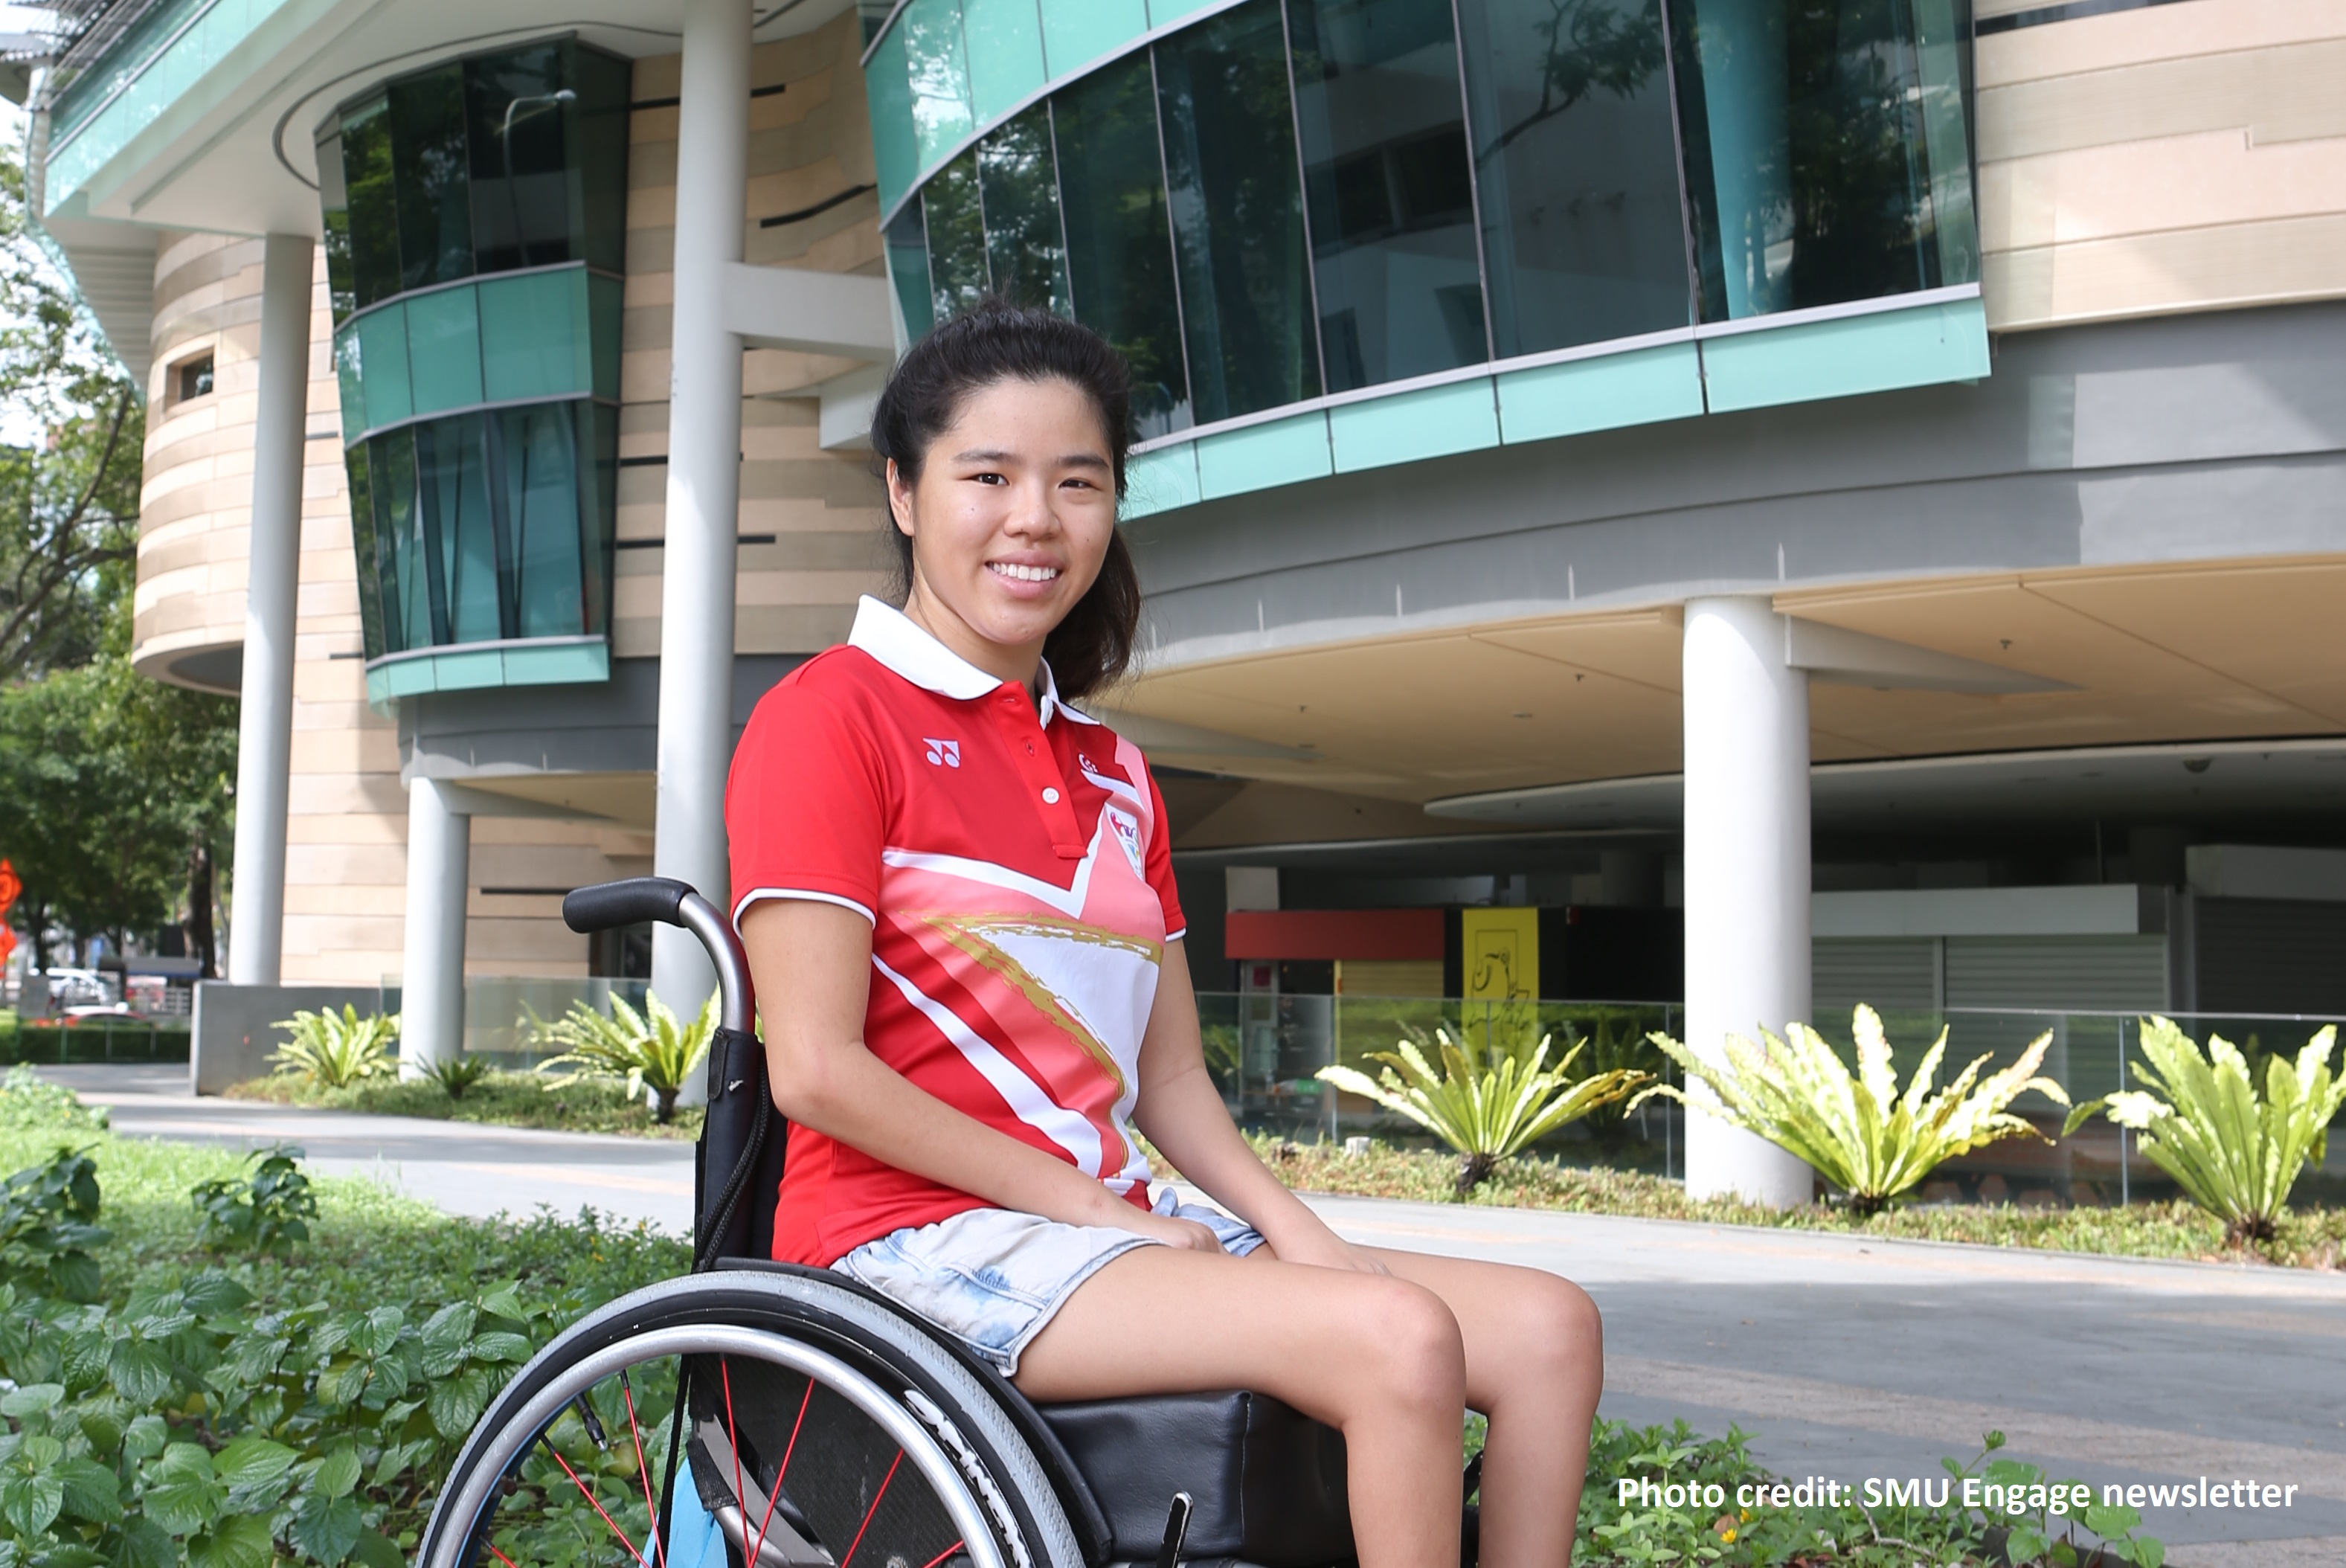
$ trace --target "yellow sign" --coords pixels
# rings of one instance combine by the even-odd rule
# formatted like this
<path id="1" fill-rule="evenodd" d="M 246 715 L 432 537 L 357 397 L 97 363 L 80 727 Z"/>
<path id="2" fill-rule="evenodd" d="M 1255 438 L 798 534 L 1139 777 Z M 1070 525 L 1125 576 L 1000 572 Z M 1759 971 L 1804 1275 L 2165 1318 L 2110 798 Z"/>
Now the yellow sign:
<path id="1" fill-rule="evenodd" d="M 1461 911 L 1462 974 L 1464 998 L 1474 1000 L 1526 1001 L 1537 998 L 1539 986 L 1538 911 L 1535 908 L 1510 907 L 1506 908 L 1470 908 Z"/>

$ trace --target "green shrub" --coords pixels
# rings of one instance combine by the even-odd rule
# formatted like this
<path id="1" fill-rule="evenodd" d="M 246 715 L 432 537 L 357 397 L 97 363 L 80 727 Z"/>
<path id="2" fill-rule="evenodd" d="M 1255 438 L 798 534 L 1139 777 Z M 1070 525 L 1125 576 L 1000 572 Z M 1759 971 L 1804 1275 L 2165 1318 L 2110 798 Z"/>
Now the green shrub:
<path id="1" fill-rule="evenodd" d="M 301 1076 L 326 1088 L 343 1088 L 368 1078 L 389 1075 L 396 1072 L 397 1064 L 393 1044 L 400 1029 L 397 1015 L 372 1014 L 361 1019 L 353 1006 L 346 1003 L 340 1013 L 302 1010 L 274 1026 L 289 1031 L 291 1042 L 275 1052 L 271 1059 L 278 1072 Z"/>
<path id="2" fill-rule="evenodd" d="M 494 1070 L 493 1064 L 486 1057 L 460 1054 L 425 1064 L 424 1076 L 438 1085 L 452 1101 L 462 1100 L 467 1091 L 486 1079 Z"/>
<path id="3" fill-rule="evenodd" d="M 281 1253 L 311 1239 L 308 1221 L 317 1217 L 317 1204 L 310 1178 L 297 1166 L 302 1151 L 286 1145 L 253 1153 L 255 1167 L 248 1179 L 215 1178 L 198 1184 L 189 1194 L 201 1220 L 199 1243 L 209 1250 Z"/>
<path id="4" fill-rule="evenodd" d="M 20 1064 L 11 1067 L 0 1084 L 0 1127 L 31 1131 L 68 1130 L 102 1131 L 108 1125 L 104 1109 L 86 1106 L 70 1088 L 41 1079 L 29 1065 Z"/>
<path id="5" fill-rule="evenodd" d="M 1710 1094 L 1694 1098 L 1675 1086 L 1656 1085 L 1638 1096 L 1666 1095 L 1776 1144 L 1803 1160 L 1846 1196 L 1850 1208 L 1861 1215 L 1876 1214 L 1916 1186 L 1943 1161 L 2012 1135 L 2043 1136 L 2006 1107 L 2022 1093 L 2034 1089 L 2066 1106 L 2069 1098 L 2058 1084 L 2035 1074 L 2053 1038 L 2049 1030 L 2036 1038 L 2014 1065 L 1977 1082 L 1986 1054 L 1977 1057 L 1936 1095 L 1929 1092 L 1948 1043 L 1943 1027 L 1901 1095 L 1888 1044 L 1875 1011 L 1861 1003 L 1852 1013 L 1859 1069 L 1853 1075 L 1815 1030 L 1795 1022 L 1782 1039 L 1763 1030 L 1764 1052 L 1739 1034 L 1727 1036 L 1725 1067 L 1710 1064 L 1676 1039 L 1657 1033 L 1652 1041 Z"/>
<path id="6" fill-rule="evenodd" d="M 630 1096 L 650 1090 L 656 1101 L 655 1120 L 665 1125 L 673 1119 L 678 1094 L 704 1059 L 717 1023 L 718 996 L 712 993 L 689 1025 L 657 998 L 647 994 L 647 1013 L 639 1014 L 619 995 L 610 997 L 611 1013 L 603 1015 L 583 1001 L 574 1002 L 562 1019 L 549 1023 L 526 1009 L 523 1025 L 536 1041 L 564 1046 L 563 1053 L 538 1064 L 541 1074 L 571 1068 L 569 1074 L 554 1077 L 549 1086 L 562 1086 L 584 1077 L 624 1082 Z"/>
<path id="7" fill-rule="evenodd" d="M 1415 1042 L 1403 1038 L 1395 1052 L 1370 1053 L 1370 1059 L 1383 1064 L 1377 1081 L 1349 1066 L 1333 1065 L 1319 1069 L 1318 1078 L 1347 1092 L 1363 1095 L 1417 1123 L 1447 1143 L 1462 1157 L 1454 1191 L 1463 1199 L 1500 1164 L 1539 1137 L 1600 1106 L 1628 1095 L 1647 1075 L 1619 1069 L 1575 1079 L 1570 1070 L 1582 1047 L 1576 1044 L 1552 1071 L 1545 1067 L 1553 1037 L 1542 1037 L 1534 1048 L 1493 1038 L 1499 1031 L 1485 1031 L 1485 1044 L 1477 1047 L 1469 1030 L 1454 1044 L 1443 1029 L 1434 1032 L 1443 1068 L 1438 1076 Z"/>
<path id="8" fill-rule="evenodd" d="M 76 1303 L 97 1299 L 102 1274 L 89 1249 L 111 1240 L 110 1233 L 97 1224 L 101 1197 L 95 1165 L 87 1151 L 60 1147 L 45 1164 L 15 1172 L 0 1189 L 0 1278 Z"/>
<path id="9" fill-rule="evenodd" d="M 2154 1017 L 2141 1021 L 2141 1046 L 2147 1060 L 2136 1067 L 2150 1090 L 2125 1091 L 2075 1107 L 2065 1129 L 2069 1132 L 2097 1113 L 2137 1134 L 2141 1152 L 2174 1178 L 2194 1202 L 2226 1223 L 2232 1242 L 2271 1240 L 2288 1197 L 2308 1161 L 2324 1163 L 2328 1125 L 2346 1103 L 2346 1074 L 2334 1074 L 2329 1062 L 2338 1033 L 2334 1024 L 2318 1031 L 2291 1063 L 2276 1054 L 2268 1058 L 2261 1097 L 2242 1053 L 2219 1035 L 2210 1034 L 2207 1054 L 2168 1018 Z"/>

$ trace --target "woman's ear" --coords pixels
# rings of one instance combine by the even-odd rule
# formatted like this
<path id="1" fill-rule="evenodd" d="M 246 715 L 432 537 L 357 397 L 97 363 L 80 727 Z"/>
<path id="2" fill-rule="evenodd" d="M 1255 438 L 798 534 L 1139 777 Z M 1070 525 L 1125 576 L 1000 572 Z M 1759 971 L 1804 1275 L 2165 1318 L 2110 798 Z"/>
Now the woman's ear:
<path id="1" fill-rule="evenodd" d="M 905 483 L 896 461 L 892 458 L 886 461 L 885 480 L 892 522 L 897 530 L 908 538 L 914 536 L 913 493 L 910 485 Z"/>

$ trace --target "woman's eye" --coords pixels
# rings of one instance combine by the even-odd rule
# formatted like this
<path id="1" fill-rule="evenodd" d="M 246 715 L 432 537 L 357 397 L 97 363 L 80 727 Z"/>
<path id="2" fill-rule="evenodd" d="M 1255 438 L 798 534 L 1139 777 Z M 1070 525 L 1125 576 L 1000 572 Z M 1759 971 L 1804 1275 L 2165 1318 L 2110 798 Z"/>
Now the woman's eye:
<path id="1" fill-rule="evenodd" d="M 991 485 L 1000 485 L 1007 483 L 1005 476 L 998 473 L 989 472 L 976 474 L 972 476 L 976 483 Z"/>

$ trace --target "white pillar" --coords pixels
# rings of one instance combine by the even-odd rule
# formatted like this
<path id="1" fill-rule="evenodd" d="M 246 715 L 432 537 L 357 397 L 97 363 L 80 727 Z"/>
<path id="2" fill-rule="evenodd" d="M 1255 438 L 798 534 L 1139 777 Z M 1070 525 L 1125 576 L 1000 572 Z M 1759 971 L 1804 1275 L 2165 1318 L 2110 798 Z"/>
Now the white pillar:
<path id="1" fill-rule="evenodd" d="M 658 874 L 688 881 L 722 909 L 730 903 L 722 803 L 729 757 L 741 416 L 741 341 L 726 328 L 720 308 L 724 267 L 741 260 L 745 223 L 751 15 L 750 0 L 688 0 L 685 7 L 681 71 L 659 699 L 655 864 Z M 695 937 L 665 924 L 654 929 L 653 987 L 663 1001 L 688 1017 L 715 986 L 715 975 Z"/>
<path id="2" fill-rule="evenodd" d="M 440 782 L 419 777 L 410 785 L 410 799 L 400 1062 L 402 1077 L 419 1077 L 429 1064 L 454 1058 L 464 1051 L 464 965 L 470 817 L 454 809 Z"/>
<path id="3" fill-rule="evenodd" d="M 1810 1003 L 1810 836 L 1808 676 L 1788 666 L 1785 623 L 1764 596 L 1725 596 L 1688 601 L 1684 615 L 1686 1043 L 1705 1060 L 1724 1060 L 1724 1036 L 1734 1032 L 1758 1043 L 1760 1026 L 1780 1033 L 1790 1020 L 1808 1021 Z M 1809 1201 L 1811 1174 L 1803 1161 L 1763 1140 L 1691 1110 L 1688 1121 L 1686 1171 L 1689 1196 L 1736 1194 L 1777 1207 Z"/>
<path id="4" fill-rule="evenodd" d="M 250 558 L 242 657 L 230 981 L 236 983 L 275 985 L 280 979 L 294 652 L 314 239 L 298 235 L 270 235 L 265 244 L 249 540 Z"/>

